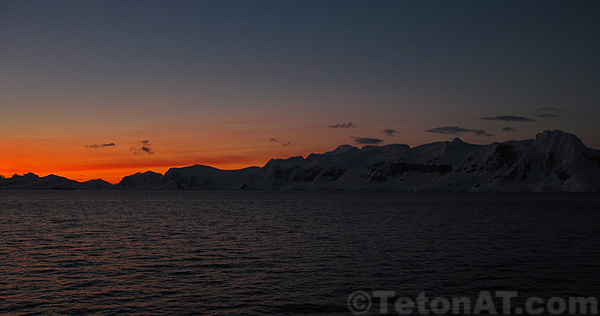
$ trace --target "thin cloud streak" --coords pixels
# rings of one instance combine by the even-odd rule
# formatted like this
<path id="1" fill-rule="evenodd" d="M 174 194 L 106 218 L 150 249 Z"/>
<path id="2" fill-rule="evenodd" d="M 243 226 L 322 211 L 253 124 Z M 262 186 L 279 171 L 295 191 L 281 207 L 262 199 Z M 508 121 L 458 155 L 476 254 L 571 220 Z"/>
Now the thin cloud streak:
<path id="1" fill-rule="evenodd" d="M 500 130 L 503 132 L 517 132 L 517 129 L 510 127 L 505 127 Z"/>
<path id="2" fill-rule="evenodd" d="M 382 139 L 372 138 L 354 137 L 350 137 L 353 138 L 354 142 L 358 144 L 369 145 L 377 145 L 383 142 L 383 140 Z"/>
<path id="3" fill-rule="evenodd" d="M 357 125 L 352 122 L 347 122 L 349 123 L 340 123 L 333 125 L 328 126 L 331 128 L 355 128 L 356 126 Z"/>
<path id="4" fill-rule="evenodd" d="M 535 120 L 524 117 L 509 115 L 505 116 L 501 116 L 489 117 L 480 118 L 483 120 L 506 121 L 513 122 L 536 122 Z"/>
<path id="5" fill-rule="evenodd" d="M 146 154 L 150 155 L 154 154 L 154 152 L 150 147 L 150 145 L 149 140 L 142 140 L 141 142 L 141 146 L 137 147 L 131 147 L 129 151 L 133 153 L 135 155 L 142 155 Z"/>
<path id="6" fill-rule="evenodd" d="M 100 144 L 84 145 L 86 149 L 98 149 L 108 147 L 113 147 L 117 145 L 114 143 L 106 143 L 104 144 Z"/>
<path id="7" fill-rule="evenodd" d="M 384 133 L 388 136 L 395 136 L 395 134 L 400 133 L 397 130 L 393 129 L 387 129 L 383 130 L 383 132 Z"/>
<path id="8" fill-rule="evenodd" d="M 494 134 L 490 134 L 483 130 L 468 129 L 455 126 L 451 127 L 452 126 L 448 126 L 444 127 L 439 127 L 426 130 L 425 132 L 443 134 L 454 135 L 458 135 L 464 133 L 472 133 L 478 136 L 484 136 L 489 137 L 494 136 Z"/>
<path id="9" fill-rule="evenodd" d="M 285 147 L 288 146 L 292 145 L 292 141 L 282 142 L 275 138 L 271 138 L 267 140 L 270 142 L 277 143 L 278 143 Z"/>

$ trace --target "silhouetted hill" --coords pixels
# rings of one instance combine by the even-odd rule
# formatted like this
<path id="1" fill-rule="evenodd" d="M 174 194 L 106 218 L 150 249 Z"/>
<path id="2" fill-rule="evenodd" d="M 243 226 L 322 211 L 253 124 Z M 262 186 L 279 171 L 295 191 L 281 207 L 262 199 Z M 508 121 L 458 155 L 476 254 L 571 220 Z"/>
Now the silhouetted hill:
<path id="1" fill-rule="evenodd" d="M 7 189 L 20 190 L 24 189 L 29 190 L 90 190 L 109 189 L 113 187 L 113 185 L 101 179 L 92 180 L 84 182 L 80 182 L 55 175 L 49 175 L 44 177 L 40 177 L 32 173 L 28 173 L 21 176 L 16 174 L 9 178 L 0 178 L 0 189 Z"/>

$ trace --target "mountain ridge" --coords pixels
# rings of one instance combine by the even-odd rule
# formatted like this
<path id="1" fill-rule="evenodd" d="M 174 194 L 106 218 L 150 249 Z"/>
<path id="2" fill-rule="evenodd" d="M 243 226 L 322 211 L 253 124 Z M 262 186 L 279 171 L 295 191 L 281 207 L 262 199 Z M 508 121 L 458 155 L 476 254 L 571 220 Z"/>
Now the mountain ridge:
<path id="1" fill-rule="evenodd" d="M 251 167 L 235 170 L 223 170 L 203 165 L 196 165 L 169 169 L 164 175 L 150 171 L 128 175 L 114 185 L 100 179 L 80 182 L 53 175 L 41 177 L 31 173 L 10 178 L 0 178 L 0 189 L 75 189 L 79 190 L 110 189 L 140 190 L 149 189 L 234 190 L 388 190 L 411 191 L 525 191 L 548 192 L 600 192 L 600 151 L 586 147 L 577 136 L 558 130 L 548 130 L 536 135 L 535 139 L 516 141 L 496 142 L 486 145 L 469 144 L 457 137 L 451 141 L 441 141 L 412 147 L 402 144 L 357 147 L 346 144 L 324 153 L 312 153 L 305 158 L 300 156 L 283 159 L 271 159 L 263 167 Z"/>

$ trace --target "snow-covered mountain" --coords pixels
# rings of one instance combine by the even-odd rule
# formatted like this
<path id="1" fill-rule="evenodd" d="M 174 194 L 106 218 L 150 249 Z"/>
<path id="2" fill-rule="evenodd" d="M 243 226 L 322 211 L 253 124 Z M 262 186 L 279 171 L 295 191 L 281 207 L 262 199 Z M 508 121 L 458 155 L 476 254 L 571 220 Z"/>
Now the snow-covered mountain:
<path id="1" fill-rule="evenodd" d="M 535 139 L 482 145 L 468 144 L 457 138 L 452 141 L 430 143 L 412 148 L 407 145 L 367 146 L 359 148 L 348 145 L 342 145 L 332 151 L 321 154 L 312 154 L 305 158 L 272 159 L 263 167 L 254 167 L 238 170 L 223 170 L 201 165 L 171 169 L 164 175 L 150 172 L 140 173 L 125 177 L 115 188 L 124 189 L 188 189 L 211 190 L 391 190 L 424 191 L 456 190 L 465 191 L 600 191 L 600 151 L 585 147 L 575 135 L 556 130 L 539 133 Z"/>
<path id="2" fill-rule="evenodd" d="M 342 145 L 332 151 L 321 154 L 311 154 L 307 157 L 293 157 L 286 159 L 272 159 L 262 167 L 253 167 L 237 170 L 223 170 L 201 165 L 170 169 L 164 175 L 150 171 L 127 176 L 114 186 L 100 179 L 80 182 L 53 175 L 42 177 L 29 173 L 21 176 L 15 175 L 10 178 L 0 178 L 0 189 L 184 189 L 207 190 L 393 190 L 416 191 L 527 191 L 574 192 L 587 191 L 600 192 L 600 151 L 588 148 L 574 135 L 554 129 L 538 134 L 535 139 L 478 145 L 468 144 L 455 137 L 454 141 L 437 142 L 411 148 L 407 145 L 367 146 L 360 148 L 348 145 Z"/>

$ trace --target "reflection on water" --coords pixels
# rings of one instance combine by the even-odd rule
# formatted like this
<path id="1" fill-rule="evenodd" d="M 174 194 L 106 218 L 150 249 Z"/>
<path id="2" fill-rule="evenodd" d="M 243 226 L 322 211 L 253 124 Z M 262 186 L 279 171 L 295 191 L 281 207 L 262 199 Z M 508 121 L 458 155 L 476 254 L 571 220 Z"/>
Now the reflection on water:
<path id="1" fill-rule="evenodd" d="M 258 192 L 100 191 L 88 192 L 0 191 L 0 313 L 89 314 L 129 313 L 144 314 L 308 314 L 347 315 L 346 299 L 353 290 L 391 290 L 414 296 L 423 291 L 436 295 L 457 296 L 475 295 L 482 290 L 511 290 L 534 296 L 599 296 L 600 196 L 588 194 L 475 194 L 364 192 Z"/>

